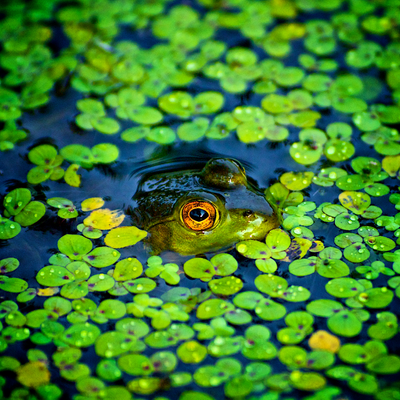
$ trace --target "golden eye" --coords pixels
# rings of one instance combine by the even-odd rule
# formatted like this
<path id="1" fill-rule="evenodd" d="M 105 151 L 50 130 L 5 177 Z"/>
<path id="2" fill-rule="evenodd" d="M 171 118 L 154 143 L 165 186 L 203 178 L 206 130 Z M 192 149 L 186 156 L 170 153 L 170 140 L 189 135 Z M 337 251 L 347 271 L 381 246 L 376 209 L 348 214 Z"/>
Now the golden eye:
<path id="1" fill-rule="evenodd" d="M 211 203 L 203 201 L 193 201 L 186 204 L 182 209 L 181 216 L 183 221 L 187 227 L 193 230 L 198 231 L 206 230 L 212 228 L 215 224 L 217 220 L 218 216 L 217 210 Z"/>

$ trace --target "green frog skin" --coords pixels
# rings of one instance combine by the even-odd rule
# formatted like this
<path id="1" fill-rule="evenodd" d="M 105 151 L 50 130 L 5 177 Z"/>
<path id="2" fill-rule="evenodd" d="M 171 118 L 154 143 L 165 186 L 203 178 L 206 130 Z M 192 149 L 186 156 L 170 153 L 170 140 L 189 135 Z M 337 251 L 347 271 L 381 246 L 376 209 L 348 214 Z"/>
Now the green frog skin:
<path id="1" fill-rule="evenodd" d="M 214 158 L 209 160 L 202 170 L 181 171 L 170 173 L 160 173 L 142 181 L 134 198 L 137 202 L 135 213 L 141 227 L 149 233 L 146 243 L 151 247 L 152 254 L 158 254 L 166 250 L 173 251 L 182 255 L 195 255 L 227 248 L 240 241 L 250 239 L 262 240 L 270 230 L 278 227 L 281 222 L 280 213 L 272 208 L 265 198 L 263 193 L 248 182 L 244 169 L 238 161 L 225 158 Z"/>

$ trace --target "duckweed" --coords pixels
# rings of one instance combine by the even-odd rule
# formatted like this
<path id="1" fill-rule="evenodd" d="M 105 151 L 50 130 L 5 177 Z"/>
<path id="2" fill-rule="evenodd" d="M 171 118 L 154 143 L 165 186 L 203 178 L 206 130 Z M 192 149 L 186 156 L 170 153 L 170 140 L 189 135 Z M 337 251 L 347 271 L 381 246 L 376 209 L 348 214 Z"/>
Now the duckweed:
<path id="1" fill-rule="evenodd" d="M 0 235 L 2 254 L 0 261 L 0 371 L 0 398 L 61 399 L 66 387 L 76 400 L 91 398 L 117 398 L 125 400 L 147 395 L 159 400 L 213 400 L 224 397 L 271 400 L 299 397 L 312 400 L 364 395 L 379 400 L 396 399 L 400 394 L 395 378 L 400 370 L 400 361 L 394 344 L 399 332 L 397 306 L 400 295 L 400 213 L 399 175 L 400 171 L 399 99 L 400 79 L 397 37 L 398 5 L 393 2 L 243 1 L 180 3 L 163 0 L 133 3 L 117 0 L 94 8 L 90 2 L 37 2 L 2 6 L 0 70 L 0 149 L 6 161 L 0 170 L 22 165 L 23 178 L 6 176 L 1 194 Z M 135 227 L 135 217 L 124 200 L 119 205 L 107 192 L 110 182 L 122 181 L 140 152 L 147 161 L 162 160 L 178 144 L 183 159 L 192 142 L 218 149 L 220 140 L 227 155 L 233 142 L 249 155 L 255 149 L 281 149 L 285 165 L 262 177 L 267 200 L 283 214 L 282 228 L 271 230 L 263 241 L 243 240 L 221 253 L 191 258 L 143 255 L 143 245 L 148 233 Z M 24 246 L 40 234 L 38 252 Z M 60 134 L 49 128 L 56 108 L 61 114 L 54 114 Z M 132 192 L 126 180 L 122 190 L 129 200 Z M 39 260 L 38 253 L 49 253 L 49 261 Z M 65 98 L 72 98 L 73 106 L 64 108 Z M 59 30 L 65 37 L 58 44 Z M 59 116 L 66 114 L 69 126 Z M 52 116 L 41 120 L 44 111 Z"/>

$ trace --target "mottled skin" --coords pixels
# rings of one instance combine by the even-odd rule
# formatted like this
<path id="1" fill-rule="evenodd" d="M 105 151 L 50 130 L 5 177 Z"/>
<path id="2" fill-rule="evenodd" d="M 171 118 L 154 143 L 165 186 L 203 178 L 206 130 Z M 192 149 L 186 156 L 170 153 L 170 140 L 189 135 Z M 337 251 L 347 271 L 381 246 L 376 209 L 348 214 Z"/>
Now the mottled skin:
<path id="1" fill-rule="evenodd" d="M 262 240 L 270 230 L 280 226 L 280 214 L 272 209 L 262 193 L 248 182 L 244 169 L 237 160 L 219 158 L 212 158 L 201 171 L 184 171 L 154 175 L 142 182 L 134 198 L 139 206 L 135 209 L 141 227 L 150 233 L 146 242 L 151 246 L 153 254 L 158 254 L 166 249 L 185 255 L 194 255 L 226 248 L 242 240 L 251 239 Z M 194 200 L 211 202 L 218 210 L 219 218 L 216 224 L 210 229 L 203 231 L 193 231 L 184 224 L 181 211 L 184 204 Z"/>

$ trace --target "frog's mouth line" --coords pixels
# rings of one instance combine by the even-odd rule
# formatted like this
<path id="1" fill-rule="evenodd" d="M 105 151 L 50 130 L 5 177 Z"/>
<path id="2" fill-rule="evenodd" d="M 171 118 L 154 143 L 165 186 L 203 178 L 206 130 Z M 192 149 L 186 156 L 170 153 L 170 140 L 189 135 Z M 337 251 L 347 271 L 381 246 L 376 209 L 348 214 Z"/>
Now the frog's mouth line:
<path id="1" fill-rule="evenodd" d="M 149 225 L 146 227 L 145 228 L 146 231 L 148 231 L 157 226 L 160 225 L 170 222 L 177 222 L 175 219 L 175 218 L 170 217 L 172 218 L 167 218 Z M 200 234 L 204 232 L 209 232 L 215 229 L 219 224 L 220 223 L 215 224 L 213 227 L 206 230 L 200 230 L 196 231 L 189 228 L 181 221 L 180 221 L 182 226 L 189 232 L 191 232 L 195 234 Z"/>
<path id="2" fill-rule="evenodd" d="M 174 221 L 174 219 L 173 217 L 169 217 L 153 223 L 150 223 L 149 225 L 145 227 L 145 230 L 148 231 L 156 226 L 161 225 L 159 224 L 164 224 L 169 222 Z"/>

